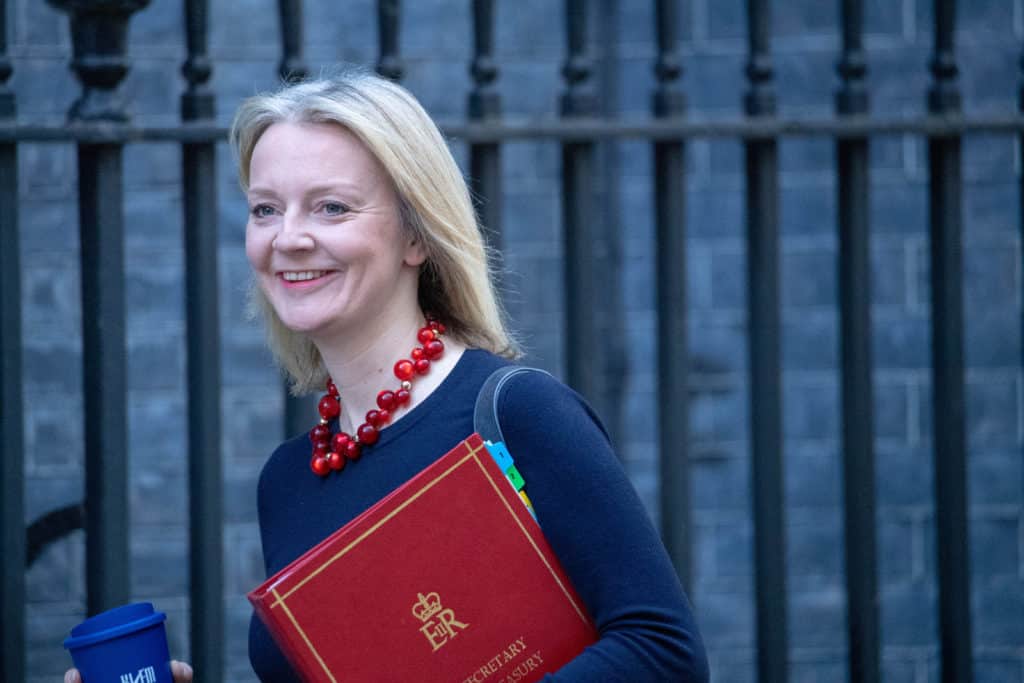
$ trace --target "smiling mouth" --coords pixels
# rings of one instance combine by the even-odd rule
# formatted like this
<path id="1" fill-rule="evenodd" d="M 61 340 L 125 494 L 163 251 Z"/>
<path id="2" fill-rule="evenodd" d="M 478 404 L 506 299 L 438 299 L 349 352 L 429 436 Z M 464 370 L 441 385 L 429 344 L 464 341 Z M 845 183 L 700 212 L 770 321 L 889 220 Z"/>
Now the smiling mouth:
<path id="1" fill-rule="evenodd" d="M 286 271 L 279 273 L 279 276 L 287 282 L 303 282 L 315 280 L 326 275 L 331 271 L 321 270 L 311 270 L 307 271 Z"/>

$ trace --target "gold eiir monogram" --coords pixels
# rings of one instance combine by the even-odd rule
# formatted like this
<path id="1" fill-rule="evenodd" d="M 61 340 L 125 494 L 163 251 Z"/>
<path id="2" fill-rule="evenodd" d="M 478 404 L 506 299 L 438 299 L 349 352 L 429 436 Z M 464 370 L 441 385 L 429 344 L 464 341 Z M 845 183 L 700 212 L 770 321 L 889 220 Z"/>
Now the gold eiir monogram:
<path id="1" fill-rule="evenodd" d="M 432 651 L 436 651 L 457 635 L 457 630 L 465 630 L 470 625 L 457 620 L 452 609 L 442 607 L 440 596 L 435 592 L 431 592 L 425 595 L 419 592 L 417 602 L 412 606 L 412 614 L 423 623 L 419 630 L 432 646 Z"/>

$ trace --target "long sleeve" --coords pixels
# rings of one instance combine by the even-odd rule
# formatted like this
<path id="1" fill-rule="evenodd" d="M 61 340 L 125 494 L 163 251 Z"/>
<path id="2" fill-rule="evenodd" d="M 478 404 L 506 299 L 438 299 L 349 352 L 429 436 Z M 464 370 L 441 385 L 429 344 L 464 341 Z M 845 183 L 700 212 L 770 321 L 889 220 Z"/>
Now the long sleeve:
<path id="1" fill-rule="evenodd" d="M 705 650 L 689 604 L 659 536 L 614 453 L 607 436 L 590 409 L 576 393 L 546 375 L 531 373 L 516 377 L 502 395 L 499 414 L 506 442 L 523 476 L 545 534 L 594 619 L 601 638 L 558 672 L 543 679 L 552 683 L 619 681 L 634 683 L 674 681 L 704 683 L 709 677 Z"/>

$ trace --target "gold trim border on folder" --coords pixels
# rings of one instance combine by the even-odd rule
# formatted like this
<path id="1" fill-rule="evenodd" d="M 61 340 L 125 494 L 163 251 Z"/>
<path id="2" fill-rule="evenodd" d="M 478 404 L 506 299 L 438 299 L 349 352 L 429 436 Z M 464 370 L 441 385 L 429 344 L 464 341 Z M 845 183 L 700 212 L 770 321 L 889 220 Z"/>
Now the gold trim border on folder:
<path id="1" fill-rule="evenodd" d="M 332 683 L 337 683 L 335 678 L 318 652 L 309 639 L 291 611 L 281 598 L 276 589 L 272 589 L 273 594 L 278 598 L 275 604 L 279 603 L 297 631 L 313 654 Z"/>

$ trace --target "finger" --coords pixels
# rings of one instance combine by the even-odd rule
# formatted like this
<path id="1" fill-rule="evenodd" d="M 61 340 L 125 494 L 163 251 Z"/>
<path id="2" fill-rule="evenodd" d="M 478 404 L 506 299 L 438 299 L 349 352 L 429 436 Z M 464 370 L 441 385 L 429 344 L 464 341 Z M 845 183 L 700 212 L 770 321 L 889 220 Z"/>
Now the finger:
<path id="1" fill-rule="evenodd" d="M 171 660 L 171 666 L 172 674 L 176 683 L 191 683 L 193 680 L 193 672 L 192 668 L 189 664 L 175 660 Z"/>
<path id="2" fill-rule="evenodd" d="M 67 671 L 64 676 L 64 683 L 81 683 L 81 678 L 79 672 L 76 668 L 72 668 Z"/>

